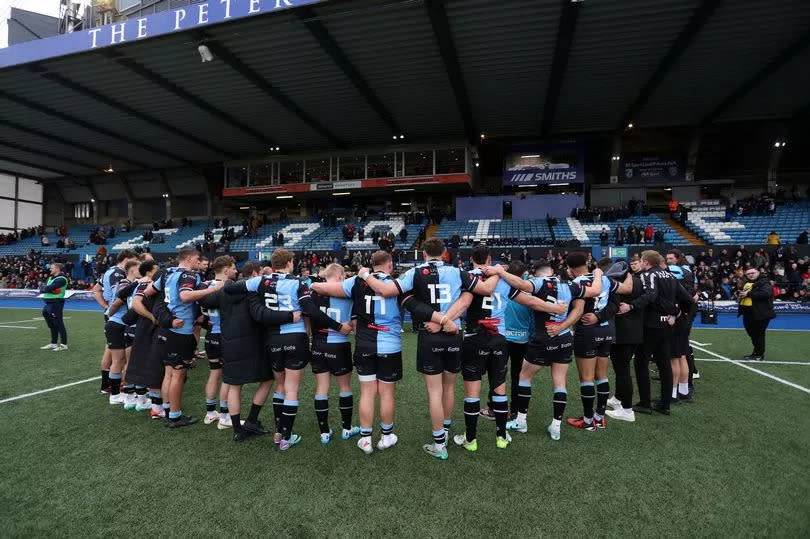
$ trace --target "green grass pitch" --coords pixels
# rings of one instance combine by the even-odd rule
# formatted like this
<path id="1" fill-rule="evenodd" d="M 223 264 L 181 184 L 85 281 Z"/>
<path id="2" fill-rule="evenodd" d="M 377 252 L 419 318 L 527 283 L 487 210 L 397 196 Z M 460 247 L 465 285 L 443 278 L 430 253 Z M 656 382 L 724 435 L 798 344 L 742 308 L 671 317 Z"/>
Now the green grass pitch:
<path id="1" fill-rule="evenodd" d="M 304 441 L 285 454 L 278 451 L 269 435 L 236 445 L 228 432 L 200 424 L 173 431 L 141 414 L 108 405 L 94 381 L 0 404 L 0 535 L 4 537 L 135 535 L 145 537 L 279 536 L 283 537 L 340 536 L 480 537 L 487 536 L 639 537 L 644 536 L 805 536 L 810 529 L 809 394 L 726 361 L 699 362 L 696 403 L 675 408 L 671 417 L 641 415 L 634 424 L 611 421 L 605 431 L 583 432 L 564 426 L 561 442 L 551 442 L 544 433 L 551 414 L 549 373 L 543 371 L 535 382 L 527 435 L 516 434 L 508 450 L 495 449 L 494 422 L 479 420 L 479 452 L 472 454 L 451 446 L 449 461 L 434 461 L 420 450 L 431 439 L 423 381 L 415 370 L 415 335 L 407 333 L 404 339 L 405 378 L 397 387 L 396 431 L 400 441 L 394 449 L 365 456 L 351 443 L 337 439 L 327 446 L 320 445 L 312 406 L 313 376 L 307 376 L 295 429 Z M 96 376 L 103 342 L 101 313 L 66 311 L 71 346 L 68 352 L 39 351 L 49 336 L 37 310 L 0 309 L 0 400 Z M 797 363 L 757 365 L 753 367 L 806 388 L 810 387 L 810 340 L 806 333 L 770 331 L 767 359 Z M 744 331 L 695 331 L 692 339 L 709 344 L 707 351 L 737 359 L 751 350 Z M 202 415 L 207 365 L 191 370 L 183 401 L 186 413 Z M 569 370 L 569 416 L 581 413 L 575 366 Z M 461 383 L 459 379 L 453 433 L 463 430 Z M 330 399 L 333 430 L 340 426 L 336 398 Z M 261 413 L 266 424 L 273 424 L 270 406 Z M 697 358 L 717 358 L 699 350 Z"/>

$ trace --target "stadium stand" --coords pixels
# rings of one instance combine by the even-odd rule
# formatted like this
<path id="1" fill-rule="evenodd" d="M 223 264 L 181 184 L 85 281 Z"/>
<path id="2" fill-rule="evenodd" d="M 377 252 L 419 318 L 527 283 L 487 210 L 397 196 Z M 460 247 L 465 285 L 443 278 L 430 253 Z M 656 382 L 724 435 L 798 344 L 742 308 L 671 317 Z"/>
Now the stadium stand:
<path id="1" fill-rule="evenodd" d="M 546 220 L 510 220 L 488 219 L 461 221 L 444 221 L 435 235 L 439 238 L 450 241 L 458 234 L 460 245 L 470 245 L 478 241 L 484 241 L 491 245 L 522 247 L 534 247 L 549 246 L 557 242 L 569 242 L 576 239 L 581 246 L 590 246 L 599 245 L 599 233 L 606 228 L 610 236 L 609 243 L 613 245 L 613 230 L 621 224 L 625 229 L 631 224 L 641 227 L 651 224 L 655 230 L 664 230 L 664 241 L 672 245 L 690 245 L 687 240 L 669 228 L 666 222 L 658 215 L 641 216 L 594 223 L 584 223 L 573 217 L 558 220 L 550 229 Z"/>
<path id="2" fill-rule="evenodd" d="M 690 209 L 686 223 L 689 229 L 710 243 L 719 244 L 763 244 L 771 231 L 775 231 L 783 242 L 794 243 L 801 232 L 810 227 L 810 206 L 809 202 L 791 203 L 775 207 L 774 214 L 744 215 L 729 215 L 729 207 L 716 200 L 706 200 L 698 202 L 681 202 Z"/>

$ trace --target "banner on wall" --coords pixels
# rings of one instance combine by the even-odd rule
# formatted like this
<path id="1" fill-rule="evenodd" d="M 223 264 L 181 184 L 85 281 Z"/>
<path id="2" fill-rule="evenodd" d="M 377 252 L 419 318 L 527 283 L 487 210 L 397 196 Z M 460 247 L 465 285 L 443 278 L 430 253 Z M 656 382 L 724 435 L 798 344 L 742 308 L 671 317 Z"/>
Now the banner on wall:
<path id="1" fill-rule="evenodd" d="M 510 146 L 505 147 L 503 184 L 512 186 L 552 184 L 583 183 L 585 178 L 584 171 L 584 146 L 579 143 L 559 143 L 555 144 L 541 144 Z"/>
<path id="2" fill-rule="evenodd" d="M 620 171 L 619 180 L 623 183 L 667 183 L 684 181 L 686 177 L 684 160 L 681 155 L 671 154 L 644 154 L 623 156 L 620 165 Z"/>

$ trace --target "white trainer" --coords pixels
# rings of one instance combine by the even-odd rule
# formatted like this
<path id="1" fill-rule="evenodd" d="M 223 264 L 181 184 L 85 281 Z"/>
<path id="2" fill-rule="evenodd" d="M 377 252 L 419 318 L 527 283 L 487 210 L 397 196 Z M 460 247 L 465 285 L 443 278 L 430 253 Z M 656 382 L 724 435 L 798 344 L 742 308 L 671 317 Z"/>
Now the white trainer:
<path id="1" fill-rule="evenodd" d="M 220 419 L 220 413 L 216 411 L 211 411 L 207 412 L 204 418 L 204 424 L 208 425 Z"/>
<path id="2" fill-rule="evenodd" d="M 120 404 L 124 404 L 125 400 L 125 394 L 121 393 L 120 393 L 116 395 L 110 394 L 109 397 L 109 404 L 114 405 Z"/>
<path id="3" fill-rule="evenodd" d="M 124 410 L 134 410 L 136 406 L 137 402 L 137 396 L 134 394 L 125 394 L 124 403 Z"/>
<path id="4" fill-rule="evenodd" d="M 560 440 L 561 431 L 560 430 L 560 425 L 556 425 L 553 423 L 547 427 L 547 431 L 549 435 L 552 440 L 556 441 Z"/>
<path id="5" fill-rule="evenodd" d="M 393 447 L 397 443 L 398 439 L 397 435 L 393 433 L 385 435 L 382 435 L 377 444 L 377 448 L 381 451 Z"/>
<path id="6" fill-rule="evenodd" d="M 613 409 L 620 409 L 622 408 L 621 401 L 615 397 L 615 395 L 609 398 L 607 402 L 607 406 Z"/>
<path id="7" fill-rule="evenodd" d="M 630 422 L 635 422 L 635 414 L 632 408 L 621 408 L 621 407 L 615 410 L 607 410 L 606 415 L 614 419 L 619 420 Z"/>
<path id="8" fill-rule="evenodd" d="M 55 343 L 50 343 L 39 348 L 42 350 L 52 350 L 59 346 Z"/>
<path id="9" fill-rule="evenodd" d="M 151 399 L 146 395 L 138 395 L 136 402 L 135 410 L 139 412 L 150 410 L 152 406 L 151 403 Z"/>
<path id="10" fill-rule="evenodd" d="M 372 440 L 370 436 L 364 436 L 359 439 L 357 443 L 357 447 L 361 449 L 366 455 L 370 455 L 373 451 L 373 447 Z"/>
<path id="11" fill-rule="evenodd" d="M 232 428 L 232 422 L 230 414 L 221 414 L 217 426 L 218 430 L 224 430 Z"/>
<path id="12" fill-rule="evenodd" d="M 61 351 L 68 350 L 68 345 L 62 344 L 57 344 L 53 349 L 53 351 Z"/>

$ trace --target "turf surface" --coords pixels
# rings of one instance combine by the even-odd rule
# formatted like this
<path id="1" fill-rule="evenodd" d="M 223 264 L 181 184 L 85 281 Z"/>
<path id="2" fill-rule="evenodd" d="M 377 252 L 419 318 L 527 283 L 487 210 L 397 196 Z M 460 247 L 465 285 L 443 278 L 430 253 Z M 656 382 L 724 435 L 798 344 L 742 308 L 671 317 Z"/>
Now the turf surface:
<path id="1" fill-rule="evenodd" d="M 295 428 L 304 441 L 287 453 L 279 453 L 268 436 L 236 445 L 228 432 L 200 424 L 174 432 L 145 416 L 108 405 L 94 381 L 0 405 L 0 536 L 96 536 L 129 533 L 145 536 L 448 536 L 662 536 L 804 536 L 810 528 L 810 469 L 807 465 L 809 394 L 725 362 L 701 362 L 696 404 L 678 406 L 671 417 L 641 415 L 634 424 L 610 421 L 606 430 L 591 433 L 564 427 L 561 442 L 549 441 L 544 430 L 551 413 L 549 374 L 542 371 L 534 385 L 529 434 L 514 434 L 514 442 L 506 451 L 494 448 L 494 423 L 479 421 L 479 451 L 474 455 L 453 447 L 448 462 L 432 461 L 419 447 L 431 439 L 423 383 L 415 369 L 415 337 L 409 333 L 404 337 L 405 379 L 398 385 L 396 427 L 400 442 L 395 448 L 366 457 L 349 441 L 320 445 L 312 406 L 313 378 L 307 375 Z M 0 399 L 96 376 L 103 339 L 100 313 L 66 312 L 71 341 L 69 352 L 39 351 L 48 334 L 36 310 L 0 310 Z M 796 332 L 769 332 L 768 360 L 810 362 L 810 336 Z M 744 331 L 695 330 L 693 338 L 715 353 L 735 359 L 751 351 Z M 200 414 L 207 367 L 192 370 L 185 394 L 185 412 Z M 752 366 L 810 388 L 810 364 Z M 581 413 L 574 366 L 569 371 L 569 416 Z M 463 430 L 460 383 L 453 432 Z M 334 389 L 329 418 L 335 430 L 340 425 Z M 272 411 L 261 412 L 266 424 L 272 424 Z M 36 327 L 16 330 L 2 325 Z"/>

